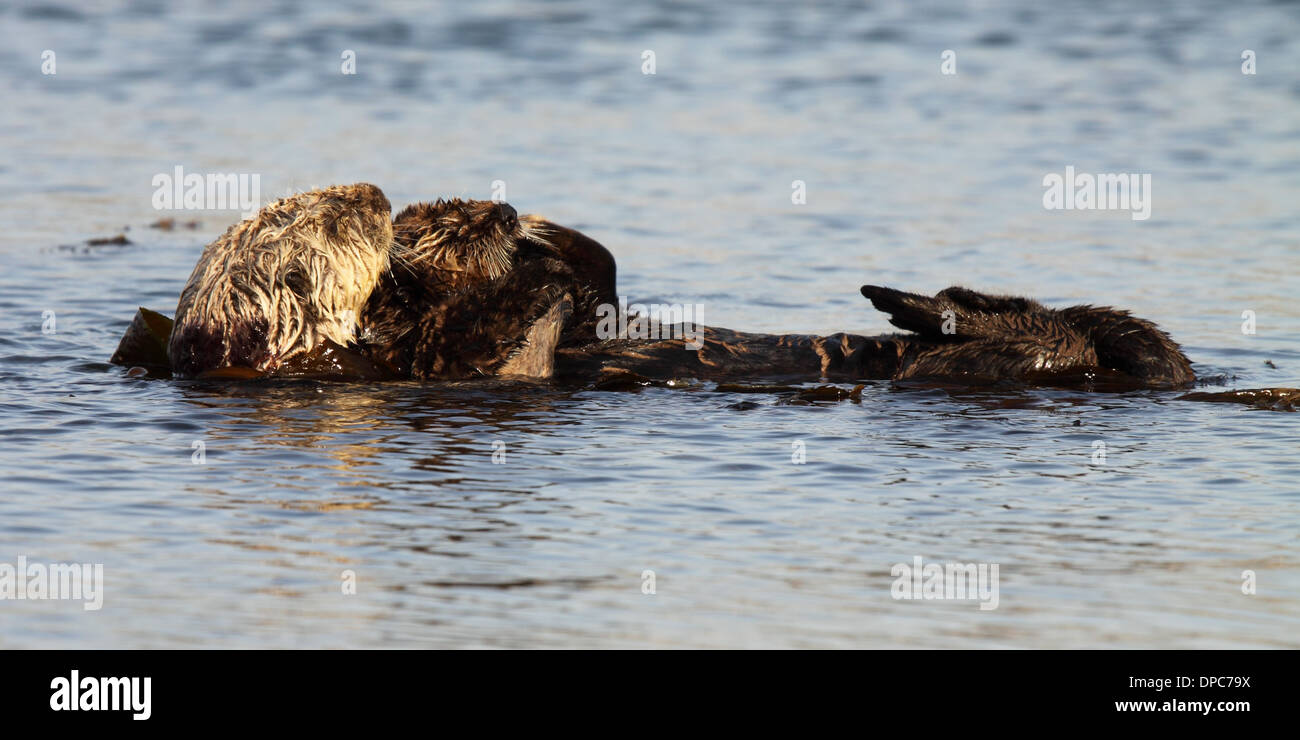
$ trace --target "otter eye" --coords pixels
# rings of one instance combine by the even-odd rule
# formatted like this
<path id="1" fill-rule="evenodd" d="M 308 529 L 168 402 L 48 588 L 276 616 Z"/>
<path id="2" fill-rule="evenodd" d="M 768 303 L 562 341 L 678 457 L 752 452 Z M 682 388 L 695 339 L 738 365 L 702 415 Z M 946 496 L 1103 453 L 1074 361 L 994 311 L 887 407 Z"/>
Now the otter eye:
<path id="1" fill-rule="evenodd" d="M 499 215 L 503 224 L 509 229 L 514 229 L 518 224 L 517 212 L 513 207 L 506 203 L 499 203 L 498 206 Z"/>

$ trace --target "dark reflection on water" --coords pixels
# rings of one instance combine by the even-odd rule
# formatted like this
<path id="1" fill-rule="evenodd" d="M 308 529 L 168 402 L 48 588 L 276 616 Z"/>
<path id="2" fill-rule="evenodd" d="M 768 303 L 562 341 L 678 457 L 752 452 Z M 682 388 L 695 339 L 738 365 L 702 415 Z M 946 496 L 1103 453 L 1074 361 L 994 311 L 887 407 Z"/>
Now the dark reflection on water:
<path id="1" fill-rule="evenodd" d="M 229 384 L 130 380 L 105 362 L 137 305 L 170 312 L 201 247 L 238 218 L 233 212 L 173 214 L 198 230 L 155 231 L 151 176 L 173 170 L 260 173 L 263 199 L 329 182 L 375 181 L 396 205 L 439 195 L 486 197 L 501 178 L 514 205 L 584 229 L 614 250 L 630 301 L 705 303 L 706 323 L 756 331 L 889 331 L 856 293 L 864 281 L 933 291 L 952 283 L 1034 295 L 1052 304 L 1114 303 L 1156 320 L 1184 344 L 1211 386 L 1300 386 L 1300 313 L 1295 306 L 1298 14 L 1291 5 L 1072 3 L 1055 6 L 992 2 L 724 7 L 664 3 L 394 6 L 236 3 L 229 12 L 145 2 L 82 8 L 42 2 L 0 11 L 12 42 L 0 50 L 9 92 L 0 119 L 7 155 L 0 177 L 0 509 L 0 560 L 104 562 L 108 589 L 99 613 L 69 603 L 0 601 L 0 647 L 739 646 L 1295 647 L 1300 531 L 1296 415 L 1175 400 L 1177 393 L 945 388 L 870 382 L 859 402 L 792 404 L 775 395 L 655 388 L 629 394 L 541 384 Z M 1043 211 L 1041 179 L 1072 164 L 1081 172 L 1151 172 L 1152 218 Z M 1000 605 L 891 599 L 892 565 L 925 561 L 1000 564 Z M 958 75 L 938 74 L 942 50 L 955 50 Z M 1257 52 L 1259 74 L 1240 74 L 1242 49 Z M 358 75 L 339 74 L 342 50 L 356 51 Z M 58 52 L 58 74 L 39 74 L 43 50 Z M 807 205 L 790 205 L 791 181 L 807 183 Z M 84 240 L 122 233 L 130 244 L 90 246 Z M 656 51 L 657 75 L 641 75 L 642 51 Z M 1240 332 L 1244 310 L 1256 312 L 1257 334 Z M 1241 592 L 1245 570 L 1257 574 L 1257 594 Z"/>

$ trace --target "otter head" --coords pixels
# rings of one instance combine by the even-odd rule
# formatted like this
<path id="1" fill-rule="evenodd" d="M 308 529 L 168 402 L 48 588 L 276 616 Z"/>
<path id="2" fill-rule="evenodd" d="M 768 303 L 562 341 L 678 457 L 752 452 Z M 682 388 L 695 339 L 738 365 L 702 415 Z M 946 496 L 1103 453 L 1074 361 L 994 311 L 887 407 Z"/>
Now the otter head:
<path id="1" fill-rule="evenodd" d="M 527 356 L 545 356 L 536 339 L 544 334 L 554 346 L 548 316 L 563 316 L 563 326 L 555 326 L 560 344 L 575 345 L 594 341 L 599 305 L 616 303 L 614 259 L 604 247 L 578 232 L 534 216 L 519 216 L 510 205 L 485 201 L 450 200 L 412 205 L 398 214 L 394 226 L 395 243 L 392 267 L 381 279 L 363 313 L 361 324 L 362 345 L 367 356 L 397 374 L 420 378 L 446 378 L 511 372 L 522 346 L 528 346 Z"/>
<path id="2" fill-rule="evenodd" d="M 173 372 L 186 377 L 226 367 L 246 368 L 262 373 L 273 373 L 284 363 L 307 353 L 327 341 L 344 347 L 355 339 L 359 315 L 388 263 L 393 241 L 389 202 L 378 187 L 364 183 L 348 186 L 335 186 L 291 196 L 264 207 L 252 218 L 235 225 L 205 248 L 179 300 L 169 350 Z"/>
<path id="3" fill-rule="evenodd" d="M 416 283 L 440 293 L 452 292 L 500 277 L 511 269 L 520 245 L 526 239 L 543 240 L 539 229 L 520 219 L 515 209 L 508 204 L 481 200 L 441 199 L 433 203 L 417 203 L 402 210 L 394 220 L 394 258 L 398 264 L 394 272 L 395 277 L 404 284 Z"/>
<path id="4" fill-rule="evenodd" d="M 361 317 L 361 345 L 367 357 L 397 374 L 421 379 L 471 377 L 496 374 L 547 375 L 552 364 L 554 347 L 571 314 L 575 296 L 582 295 L 580 280 L 551 239 L 565 230 L 535 216 L 521 216 L 507 203 L 453 199 L 408 206 L 395 217 L 393 264 L 374 291 Z"/>

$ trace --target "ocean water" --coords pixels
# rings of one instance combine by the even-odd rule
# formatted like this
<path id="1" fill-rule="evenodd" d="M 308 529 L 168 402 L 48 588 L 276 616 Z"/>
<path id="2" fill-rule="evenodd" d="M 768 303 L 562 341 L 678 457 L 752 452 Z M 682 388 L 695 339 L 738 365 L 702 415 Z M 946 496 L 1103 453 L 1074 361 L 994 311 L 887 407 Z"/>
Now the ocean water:
<path id="1" fill-rule="evenodd" d="M 1177 393 L 933 389 L 869 382 L 860 401 L 801 405 L 698 387 L 611 393 L 541 384 L 228 384 L 134 380 L 106 362 L 137 305 L 169 313 L 202 247 L 241 217 L 236 209 L 156 211 L 154 176 L 173 172 L 257 174 L 261 201 L 328 183 L 378 183 L 396 206 L 440 196 L 489 197 L 501 186 L 512 205 L 588 232 L 617 256 L 620 292 L 633 301 L 704 305 L 704 323 L 757 332 L 891 331 L 857 292 L 867 282 L 932 293 L 951 284 L 1033 296 L 1051 305 L 1114 304 L 1156 321 L 1184 345 L 1210 389 L 1299 385 L 1300 6 L 1293 3 L 986 2 L 968 3 L 537 4 L 311 3 L 22 3 L 0 7 L 0 261 L 0 563 L 102 563 L 102 609 L 72 601 L 0 599 L 0 647 L 1159 647 L 1300 647 L 1300 415 L 1176 400 Z M 1045 210 L 1043 178 L 1066 172 L 1150 174 L 1151 217 L 1136 221 L 1128 211 Z M 922 562 L 998 565 L 997 609 L 969 600 L 894 599 L 894 565 Z M 170 231 L 148 228 L 162 216 L 199 224 Z M 85 240 L 120 234 L 129 244 L 89 246 Z"/>

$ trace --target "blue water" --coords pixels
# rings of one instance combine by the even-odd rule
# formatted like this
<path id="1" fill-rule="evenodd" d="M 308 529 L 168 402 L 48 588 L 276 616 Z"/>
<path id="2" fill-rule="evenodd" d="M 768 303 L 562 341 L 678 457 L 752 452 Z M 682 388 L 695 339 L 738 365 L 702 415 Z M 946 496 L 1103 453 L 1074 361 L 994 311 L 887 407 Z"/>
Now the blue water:
<path id="1" fill-rule="evenodd" d="M 1218 387 L 1300 386 L 1300 330 L 1296 270 L 1300 231 L 1300 6 L 1276 3 L 1017 2 L 682 5 L 668 2 L 507 4 L 300 3 L 24 5 L 0 8 L 0 142 L 0 561 L 104 563 L 104 608 L 86 612 L 78 602 L 0 600 L 0 647 L 1300 647 L 1300 415 L 1175 400 L 1175 392 L 1100 394 L 1044 390 L 961 392 L 868 383 L 861 401 L 792 406 L 773 396 L 714 393 L 710 386 L 625 393 L 520 384 L 220 384 L 132 380 L 106 362 L 137 305 L 169 313 L 202 247 L 240 217 L 236 211 L 155 211 L 153 175 L 174 171 L 258 173 L 263 200 L 327 183 L 376 182 L 396 206 L 447 195 L 486 198 L 500 179 L 513 206 L 589 232 L 617 255 L 621 292 L 633 301 L 704 304 L 706 323 L 753 331 L 890 331 L 856 291 L 864 281 L 927 292 L 953 284 L 1033 296 L 1051 305 L 1115 304 L 1160 323 Z M 1119 211 L 1045 211 L 1042 179 L 1069 166 L 1081 172 L 1151 173 L 1154 205 L 1146 222 Z M 999 564 L 1000 604 L 892 599 L 892 565 L 924 561 Z M 147 228 L 164 215 L 201 222 L 195 230 Z M 84 240 L 121 233 L 130 245 L 86 246 Z M 342 51 L 355 51 L 357 75 L 340 74 Z M 940 74 L 943 50 L 955 52 L 956 75 Z M 1257 75 L 1241 74 L 1245 49 L 1256 52 Z M 806 183 L 807 204 L 791 203 L 792 181 Z M 43 51 L 55 51 L 56 74 L 41 74 Z M 641 73 L 645 50 L 655 52 L 656 75 Z M 1256 333 L 1242 333 L 1243 311 L 1255 312 Z M 356 594 L 342 594 L 343 571 L 355 574 Z M 1256 593 L 1242 593 L 1243 571 L 1255 573 Z"/>

